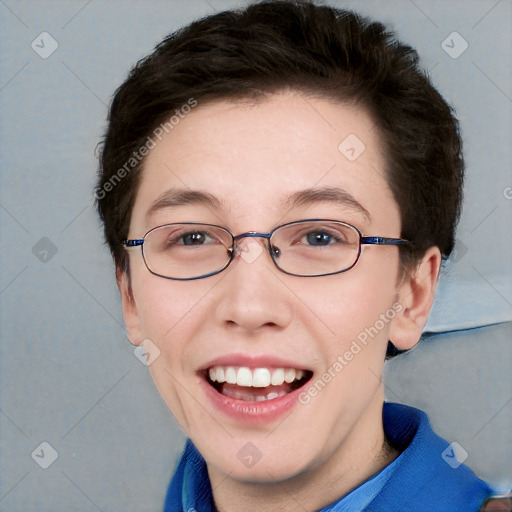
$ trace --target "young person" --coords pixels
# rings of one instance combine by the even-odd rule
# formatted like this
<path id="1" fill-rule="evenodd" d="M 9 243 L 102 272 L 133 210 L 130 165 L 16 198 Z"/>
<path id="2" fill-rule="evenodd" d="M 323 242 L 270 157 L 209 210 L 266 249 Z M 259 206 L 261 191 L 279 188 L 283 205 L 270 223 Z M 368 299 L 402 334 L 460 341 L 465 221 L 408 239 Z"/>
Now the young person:
<path id="1" fill-rule="evenodd" d="M 384 402 L 381 378 L 385 355 L 412 348 L 419 340 L 433 302 L 442 257 L 451 253 L 462 200 L 463 162 L 458 125 L 452 111 L 421 70 L 415 50 L 397 41 L 382 25 L 349 12 L 310 3 L 278 0 L 253 4 L 244 9 L 219 13 L 198 21 L 167 37 L 149 56 L 138 63 L 113 97 L 101 158 L 96 201 L 116 267 L 128 337 L 134 345 L 144 345 L 154 383 L 189 438 L 168 490 L 164 511 L 459 511 L 477 511 L 492 491 L 463 464 L 448 464 L 441 454 L 453 448 L 431 430 L 426 415 L 417 409 Z"/>

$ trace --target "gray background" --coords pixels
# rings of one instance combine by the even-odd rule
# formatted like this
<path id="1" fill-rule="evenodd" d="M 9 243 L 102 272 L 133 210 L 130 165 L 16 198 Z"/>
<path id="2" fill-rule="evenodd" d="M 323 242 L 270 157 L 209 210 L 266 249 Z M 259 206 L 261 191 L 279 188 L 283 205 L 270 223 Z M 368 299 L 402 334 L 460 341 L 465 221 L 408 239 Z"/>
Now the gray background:
<path id="1" fill-rule="evenodd" d="M 110 1 L 29 1 L 0 0 L 0 155 L 1 159 L 0 226 L 1 241 L 0 294 L 1 317 L 0 436 L 0 510 L 12 512 L 79 511 L 155 511 L 161 509 L 166 485 L 185 439 L 126 339 L 111 261 L 91 202 L 96 168 L 94 149 L 105 128 L 106 109 L 112 95 L 132 65 L 168 33 L 195 18 L 245 2 L 232 0 Z M 512 264 L 511 88 L 512 76 L 511 0 L 420 1 L 398 0 L 394 1 L 332 1 L 333 5 L 351 7 L 394 26 L 401 38 L 417 48 L 436 85 L 457 110 L 462 125 L 468 169 L 465 205 L 456 252 L 442 274 L 438 299 L 427 329 L 431 333 L 414 351 L 386 365 L 386 398 L 426 409 L 439 434 L 460 444 L 468 453 L 467 463 L 482 477 L 503 488 L 512 487 L 512 380 L 511 376 Z M 46 60 L 39 55 L 52 48 L 41 32 L 48 32 L 59 46 Z M 51 449 L 37 447 L 45 440 L 59 456 L 46 470 L 37 464 L 51 461 Z M 467 42 L 468 48 L 455 58 L 465 44 L 455 31 Z"/>

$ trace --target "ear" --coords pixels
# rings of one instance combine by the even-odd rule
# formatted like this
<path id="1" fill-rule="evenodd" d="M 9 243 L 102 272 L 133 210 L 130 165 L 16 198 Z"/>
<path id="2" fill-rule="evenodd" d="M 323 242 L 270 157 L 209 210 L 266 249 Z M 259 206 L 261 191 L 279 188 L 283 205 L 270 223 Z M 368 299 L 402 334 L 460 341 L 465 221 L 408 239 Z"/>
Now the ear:
<path id="1" fill-rule="evenodd" d="M 122 271 L 119 267 L 116 271 L 116 278 L 121 296 L 123 316 L 127 332 L 128 339 L 132 344 L 137 346 L 141 344 L 143 339 L 140 320 L 137 309 L 132 290 L 130 278 L 126 271 Z"/>
<path id="2" fill-rule="evenodd" d="M 426 252 L 421 261 L 412 273 L 406 273 L 399 287 L 397 300 L 402 307 L 390 324 L 389 339 L 399 350 L 406 350 L 412 348 L 419 340 L 428 318 L 434 300 L 441 262 L 441 254 L 438 247 L 431 247 Z"/>

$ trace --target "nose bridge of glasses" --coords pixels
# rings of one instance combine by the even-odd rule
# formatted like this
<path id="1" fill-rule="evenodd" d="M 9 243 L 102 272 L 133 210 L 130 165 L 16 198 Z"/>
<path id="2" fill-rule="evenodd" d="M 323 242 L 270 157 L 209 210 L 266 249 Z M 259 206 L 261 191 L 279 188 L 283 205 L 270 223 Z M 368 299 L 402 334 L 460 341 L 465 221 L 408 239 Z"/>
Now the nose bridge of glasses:
<path id="1" fill-rule="evenodd" d="M 272 234 L 273 233 L 262 233 L 251 231 L 252 232 L 247 232 L 239 234 L 233 237 L 234 248 L 236 255 L 247 251 L 246 245 L 252 245 L 250 240 L 248 240 L 244 246 L 243 241 L 247 239 L 257 238 L 266 240 L 268 242 Z M 253 243 L 260 244 L 254 241 Z"/>
<path id="2" fill-rule="evenodd" d="M 233 237 L 234 241 L 237 241 L 244 238 L 259 238 L 270 239 L 271 233 L 262 233 L 251 231 L 252 232 L 247 232 L 236 235 Z"/>

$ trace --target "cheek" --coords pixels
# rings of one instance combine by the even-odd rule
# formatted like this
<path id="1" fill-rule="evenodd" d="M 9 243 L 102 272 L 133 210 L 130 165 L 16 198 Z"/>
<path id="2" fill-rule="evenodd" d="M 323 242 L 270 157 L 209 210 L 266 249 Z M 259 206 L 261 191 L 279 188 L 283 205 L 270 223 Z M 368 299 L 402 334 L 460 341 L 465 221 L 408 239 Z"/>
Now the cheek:
<path id="1" fill-rule="evenodd" d="M 339 354 L 344 352 L 354 340 L 359 340 L 364 346 L 375 339 L 380 354 L 383 345 L 387 345 L 387 338 L 390 320 L 394 313 L 392 306 L 396 298 L 396 271 L 390 270 L 396 268 L 387 264 L 383 267 L 366 265 L 361 261 L 349 272 L 327 277 L 323 283 L 319 280 L 313 283 L 309 283 L 300 296 L 304 298 L 304 303 L 311 306 L 314 315 L 310 313 L 311 321 L 309 325 L 316 330 L 317 338 L 321 330 L 327 335 L 325 338 L 330 340 L 327 348 L 332 357 L 333 353 Z M 381 268 L 387 268 L 388 272 L 383 272 Z"/>
<path id="2" fill-rule="evenodd" d="M 172 335 L 174 331 L 178 331 L 189 324 L 188 320 L 204 294 L 203 287 L 197 284 L 200 282 L 186 281 L 182 282 L 164 279 L 149 273 L 137 283 L 137 308 L 140 314 L 141 326 L 147 337 L 153 337 L 159 341 Z"/>
<path id="3" fill-rule="evenodd" d="M 140 314 L 142 332 L 144 337 L 152 341 L 157 348 L 158 356 L 148 367 L 155 385 L 162 397 L 180 425 L 186 433 L 190 432 L 191 420 L 190 393 L 186 390 L 193 389 L 196 377 L 194 363 L 197 357 L 197 347 L 194 347 L 194 339 L 198 338 L 198 333 L 207 323 L 207 302 L 204 298 L 209 288 L 198 281 L 181 282 L 162 279 L 155 276 L 146 278 L 144 283 L 139 283 L 138 307 Z"/>
<path id="4" fill-rule="evenodd" d="M 142 336 L 152 341 L 158 348 L 160 352 L 159 358 L 150 369 L 157 385 L 157 380 L 168 379 L 171 375 L 180 378 L 184 374 L 190 375 L 194 369 L 194 345 L 193 340 L 198 338 L 198 332 L 208 324 L 207 295 L 211 286 L 205 286 L 205 282 L 197 281 L 177 281 L 167 280 L 151 274 L 138 283 L 137 306 L 139 312 Z M 165 387 L 169 390 L 170 381 Z"/>

